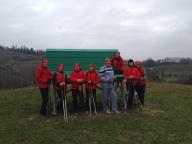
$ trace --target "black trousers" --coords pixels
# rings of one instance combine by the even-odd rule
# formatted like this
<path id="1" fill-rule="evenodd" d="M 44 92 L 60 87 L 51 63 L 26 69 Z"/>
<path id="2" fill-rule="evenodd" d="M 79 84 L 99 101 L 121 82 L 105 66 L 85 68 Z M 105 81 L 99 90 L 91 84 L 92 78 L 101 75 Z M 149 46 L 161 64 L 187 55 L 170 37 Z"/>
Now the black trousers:
<path id="1" fill-rule="evenodd" d="M 95 105 L 96 106 L 97 105 L 96 102 L 97 104 L 96 99 L 96 89 L 92 89 L 87 88 L 86 91 L 86 110 L 89 110 L 89 97 L 91 96 L 90 92 L 91 89 L 93 95 L 93 100 L 92 97 L 91 98 L 91 106 L 92 112 L 95 112 L 94 103 L 93 105 L 93 101 L 94 99 Z"/>
<path id="2" fill-rule="evenodd" d="M 72 90 L 72 94 L 73 100 L 72 99 L 73 107 L 73 112 L 76 113 L 78 112 L 81 113 L 85 111 L 84 104 L 84 95 L 82 90 Z M 78 101 L 78 96 L 79 98 L 79 104 Z"/>
<path id="3" fill-rule="evenodd" d="M 131 109 L 132 108 L 133 100 L 135 89 L 133 84 L 129 83 L 125 86 L 127 86 L 128 96 L 126 97 L 127 101 L 127 109 Z"/>
<path id="4" fill-rule="evenodd" d="M 141 103 L 144 107 L 144 101 L 145 89 L 145 85 L 138 85 L 134 87 L 136 88 L 135 89 L 139 97 Z"/>
<path id="5" fill-rule="evenodd" d="M 40 114 L 45 115 L 47 114 L 47 110 L 48 98 L 49 100 L 48 95 L 48 88 L 40 88 L 41 98 L 42 96 L 42 102 L 40 110 Z"/>
<path id="6" fill-rule="evenodd" d="M 58 113 L 63 113 L 63 101 L 62 94 L 62 90 L 58 89 L 60 90 L 57 90 L 57 93 L 59 100 L 56 107 Z"/>

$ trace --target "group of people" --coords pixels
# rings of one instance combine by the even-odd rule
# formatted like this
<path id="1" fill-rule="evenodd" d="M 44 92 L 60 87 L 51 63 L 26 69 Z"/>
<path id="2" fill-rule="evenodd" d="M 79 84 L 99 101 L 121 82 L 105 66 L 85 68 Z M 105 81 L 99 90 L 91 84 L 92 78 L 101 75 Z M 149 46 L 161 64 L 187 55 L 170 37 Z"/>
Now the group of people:
<path id="1" fill-rule="evenodd" d="M 144 104 L 145 84 L 146 86 L 145 78 L 145 74 L 142 62 L 138 61 L 134 62 L 131 58 L 128 62 L 127 67 L 118 50 L 112 58 L 105 58 L 104 64 L 100 69 L 98 73 L 95 69 L 95 64 L 89 64 L 87 72 L 85 74 L 79 63 L 75 64 L 68 78 L 64 71 L 64 64 L 59 64 L 56 72 L 52 75 L 48 67 L 48 60 L 45 58 L 42 59 L 42 63 L 36 70 L 36 77 L 42 98 L 42 102 L 40 110 L 40 115 L 45 116 L 47 115 L 47 107 L 49 99 L 49 86 L 52 82 L 54 90 L 57 94 L 60 100 L 57 104 L 56 108 L 58 113 L 63 113 L 63 105 L 62 101 L 64 95 L 66 97 L 67 85 L 71 83 L 72 97 L 72 102 L 73 110 L 74 114 L 83 113 L 88 114 L 91 106 L 92 113 L 96 113 L 97 102 L 96 95 L 98 84 L 100 83 L 101 88 L 102 92 L 101 100 L 102 104 L 103 112 L 110 114 L 111 113 L 120 113 L 118 110 L 116 88 L 115 84 L 121 84 L 120 88 L 122 95 L 124 99 L 125 111 L 130 112 L 132 111 L 133 99 L 135 91 L 137 92 L 141 105 L 139 105 L 143 108 Z M 92 95 L 92 102 L 90 107 L 90 98 Z M 85 90 L 86 96 L 84 99 L 84 91 Z"/>

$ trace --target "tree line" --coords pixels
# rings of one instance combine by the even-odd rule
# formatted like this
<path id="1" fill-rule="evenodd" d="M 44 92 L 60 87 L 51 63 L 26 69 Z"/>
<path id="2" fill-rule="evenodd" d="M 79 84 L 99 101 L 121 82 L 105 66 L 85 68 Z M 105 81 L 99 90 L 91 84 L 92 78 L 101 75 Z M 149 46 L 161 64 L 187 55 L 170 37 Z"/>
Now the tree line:
<path id="1" fill-rule="evenodd" d="M 155 60 L 151 58 L 148 59 L 143 61 L 144 66 L 147 67 L 151 67 L 165 65 L 180 64 L 192 64 L 192 58 L 188 57 L 186 58 L 176 57 L 170 58 L 172 57 L 168 58 L 170 57 L 162 59 Z"/>
<path id="2" fill-rule="evenodd" d="M 34 55 L 37 56 L 41 56 L 45 55 L 45 51 L 43 50 L 36 49 L 27 47 L 28 46 L 22 45 L 21 46 L 15 45 L 10 46 L 12 47 L 7 47 L 0 45 L 0 49 L 7 49 L 12 51 L 21 53 L 26 54 Z"/>

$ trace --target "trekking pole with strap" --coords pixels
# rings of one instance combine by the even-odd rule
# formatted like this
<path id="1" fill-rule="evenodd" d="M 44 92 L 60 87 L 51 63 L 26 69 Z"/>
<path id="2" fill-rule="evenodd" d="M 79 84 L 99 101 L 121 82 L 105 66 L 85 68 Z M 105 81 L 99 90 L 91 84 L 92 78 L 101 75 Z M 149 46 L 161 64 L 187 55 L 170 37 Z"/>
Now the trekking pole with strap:
<path id="1" fill-rule="evenodd" d="M 49 116 L 51 112 L 51 101 L 50 88 L 50 82 L 48 85 L 48 112 Z"/>
<path id="2" fill-rule="evenodd" d="M 139 107 L 137 95 L 135 93 L 135 86 L 133 84 L 134 92 L 134 96 L 137 107 L 137 112 L 139 112 Z"/>
<path id="3" fill-rule="evenodd" d="M 93 90 L 90 86 L 90 93 L 92 100 L 94 108 L 95 114 L 97 115 L 96 105 L 95 100 L 93 94 Z"/>
<path id="4" fill-rule="evenodd" d="M 128 99 L 127 101 L 128 94 L 124 93 L 124 97 L 123 95 L 124 101 L 124 109 L 126 112 L 127 106 Z M 126 82 L 124 80 L 122 83 L 123 90 L 126 91 Z"/>
<path id="5" fill-rule="evenodd" d="M 68 123 L 67 110 L 66 102 L 65 91 L 65 87 L 63 87 L 61 86 L 62 102 L 63 102 L 63 112 L 64 120 L 67 124 Z"/>
<path id="6" fill-rule="evenodd" d="M 56 115 L 56 92 L 53 85 L 53 110 L 52 114 L 55 115 Z"/>
<path id="7" fill-rule="evenodd" d="M 96 107 L 95 100 L 93 95 L 93 91 L 91 87 L 91 84 L 89 84 L 89 103 L 90 115 L 91 117 L 92 107 L 92 103 L 93 103 L 95 114 L 97 115 Z"/>
<path id="8" fill-rule="evenodd" d="M 92 106 L 91 97 L 92 99 L 91 92 L 91 87 L 89 87 L 89 114 L 91 118 L 92 110 Z"/>

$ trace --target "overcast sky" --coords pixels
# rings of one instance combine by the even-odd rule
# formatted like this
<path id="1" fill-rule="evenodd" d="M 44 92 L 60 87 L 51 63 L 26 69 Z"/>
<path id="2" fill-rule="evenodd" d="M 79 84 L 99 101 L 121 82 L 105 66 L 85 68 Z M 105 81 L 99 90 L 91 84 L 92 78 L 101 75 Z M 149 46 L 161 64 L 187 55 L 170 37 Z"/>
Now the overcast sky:
<path id="1" fill-rule="evenodd" d="M 50 48 L 106 48 L 104 49 L 113 48 L 119 49 L 124 58 L 144 59 L 149 58 L 180 57 L 192 57 L 192 0 L 0 0 L 0 44 L 6 46 L 10 46 L 14 44 L 23 45 L 30 47 L 41 49 Z"/>

